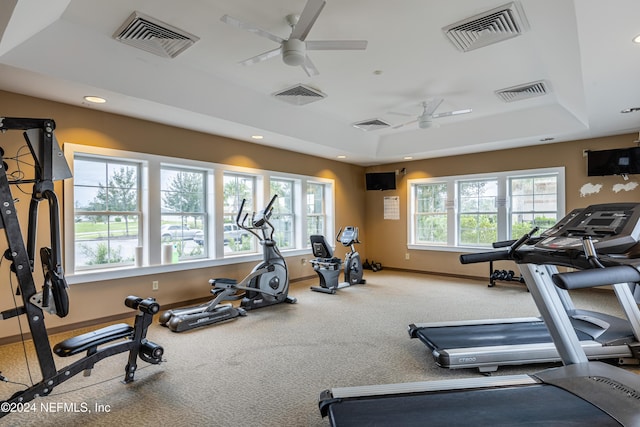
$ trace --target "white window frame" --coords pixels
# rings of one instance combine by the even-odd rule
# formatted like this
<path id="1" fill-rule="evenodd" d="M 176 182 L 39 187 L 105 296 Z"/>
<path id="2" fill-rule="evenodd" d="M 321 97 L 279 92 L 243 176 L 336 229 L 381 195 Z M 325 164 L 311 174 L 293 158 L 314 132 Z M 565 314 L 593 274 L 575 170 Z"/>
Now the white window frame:
<path id="1" fill-rule="evenodd" d="M 142 266 L 74 271 L 75 252 L 74 203 L 74 191 L 73 178 L 65 180 L 63 185 L 65 276 L 69 284 L 96 282 L 106 280 L 209 267 L 253 261 L 258 262 L 261 258 L 259 251 L 225 257 L 223 239 L 216 239 L 223 234 L 223 178 L 225 173 L 236 173 L 256 176 L 255 201 L 256 209 L 262 208 L 269 200 L 271 178 L 294 181 L 295 219 L 295 247 L 281 250 L 285 256 L 306 255 L 310 253 L 306 228 L 306 183 L 313 182 L 325 185 L 324 197 L 325 203 L 325 235 L 333 234 L 335 219 L 335 181 L 331 179 L 191 160 L 69 143 L 64 143 L 64 154 L 73 173 L 73 161 L 76 154 L 89 157 L 108 158 L 141 163 L 140 189 L 141 223 L 139 231 L 143 249 Z M 205 235 L 209 243 L 206 257 L 162 265 L 162 243 L 160 233 L 150 231 L 161 229 L 161 214 L 160 170 L 163 165 L 195 170 L 206 171 L 206 201 L 207 223 Z"/>
<path id="2" fill-rule="evenodd" d="M 553 168 L 545 168 L 502 172 L 427 178 L 409 179 L 407 183 L 407 249 L 424 250 L 451 251 L 457 252 L 464 251 L 474 252 L 487 250 L 487 246 L 459 245 L 458 240 L 458 183 L 465 181 L 496 179 L 498 183 L 498 196 L 496 202 L 498 210 L 498 240 L 508 240 L 511 226 L 510 222 L 511 214 L 509 195 L 509 178 L 520 178 L 530 176 L 557 175 L 557 208 L 558 220 L 565 215 L 565 167 L 555 167 Z M 415 243 L 416 226 L 414 220 L 415 206 L 415 185 L 430 183 L 447 183 L 447 240 L 446 244 L 428 243 Z"/>

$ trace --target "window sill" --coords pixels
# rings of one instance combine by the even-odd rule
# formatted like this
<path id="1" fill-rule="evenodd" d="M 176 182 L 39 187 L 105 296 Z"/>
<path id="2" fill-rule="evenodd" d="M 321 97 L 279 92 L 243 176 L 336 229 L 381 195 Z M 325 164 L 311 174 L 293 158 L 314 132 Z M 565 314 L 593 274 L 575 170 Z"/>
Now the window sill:
<path id="1" fill-rule="evenodd" d="M 169 264 L 164 264 L 144 266 L 140 267 L 132 266 L 121 268 L 85 271 L 69 275 L 65 275 L 66 282 L 71 285 L 134 277 L 167 273 L 179 271 L 208 268 L 225 265 L 237 264 L 247 262 L 258 262 L 262 260 L 262 255 L 254 253 L 252 254 L 233 256 L 222 259 L 202 259 Z M 285 257 L 311 254 L 309 249 L 295 249 L 291 250 L 283 250 L 282 252 Z"/>

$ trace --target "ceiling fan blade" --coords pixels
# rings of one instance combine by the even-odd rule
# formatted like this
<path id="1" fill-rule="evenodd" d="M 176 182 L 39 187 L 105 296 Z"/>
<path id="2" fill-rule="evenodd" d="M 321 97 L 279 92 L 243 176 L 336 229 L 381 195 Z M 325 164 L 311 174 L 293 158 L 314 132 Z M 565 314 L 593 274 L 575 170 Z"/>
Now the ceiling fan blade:
<path id="1" fill-rule="evenodd" d="M 366 49 L 368 41 L 364 40 L 324 40 L 320 41 L 307 41 L 306 46 L 307 50 L 362 50 Z"/>
<path id="2" fill-rule="evenodd" d="M 319 75 L 319 72 L 307 54 L 305 57 L 305 61 L 301 66 L 309 77 L 316 76 L 314 75 Z"/>
<path id="3" fill-rule="evenodd" d="M 256 63 L 261 62 L 280 55 L 282 47 L 278 47 L 274 49 L 263 53 L 245 60 L 241 61 L 240 64 L 245 65 L 252 65 Z"/>
<path id="4" fill-rule="evenodd" d="M 416 115 L 414 114 L 404 113 L 402 112 L 390 111 L 386 114 L 395 115 L 406 117 L 412 117 Z"/>
<path id="5" fill-rule="evenodd" d="M 398 129 L 405 126 L 415 123 L 419 120 L 417 119 L 415 119 L 408 122 L 403 123 L 392 127 L 392 129 Z"/>
<path id="6" fill-rule="evenodd" d="M 226 14 L 221 17 L 221 21 L 234 26 L 250 32 L 262 37 L 264 37 L 281 44 L 285 41 L 278 36 L 274 35 L 251 24 L 243 22 Z"/>
<path id="7" fill-rule="evenodd" d="M 433 98 L 428 100 L 423 103 L 424 109 L 422 116 L 423 115 L 433 115 L 433 114 L 444 100 L 443 98 Z"/>
<path id="8" fill-rule="evenodd" d="M 324 7 L 326 3 L 326 0 L 308 0 L 296 24 L 295 25 L 289 38 L 298 39 L 304 41 L 313 25 Z"/>
<path id="9" fill-rule="evenodd" d="M 458 110 L 440 113 L 434 114 L 431 116 L 434 118 L 446 117 L 451 116 L 464 114 L 471 113 L 473 109 L 461 109 L 463 110 Z"/>

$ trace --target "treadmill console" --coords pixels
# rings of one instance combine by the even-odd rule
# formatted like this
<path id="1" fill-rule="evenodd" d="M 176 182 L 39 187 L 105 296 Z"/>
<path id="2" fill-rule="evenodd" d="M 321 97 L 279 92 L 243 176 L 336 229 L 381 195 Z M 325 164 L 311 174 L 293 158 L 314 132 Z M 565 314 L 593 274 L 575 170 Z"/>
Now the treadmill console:
<path id="1" fill-rule="evenodd" d="M 534 246 L 539 249 L 558 250 L 574 250 L 582 251 L 582 244 L 583 238 L 589 236 L 592 240 L 597 251 L 603 254 L 624 254 L 640 242 L 640 203 L 612 203 L 606 204 L 591 205 L 581 210 L 574 210 L 564 218 L 555 226 L 546 232 L 544 237 Z"/>

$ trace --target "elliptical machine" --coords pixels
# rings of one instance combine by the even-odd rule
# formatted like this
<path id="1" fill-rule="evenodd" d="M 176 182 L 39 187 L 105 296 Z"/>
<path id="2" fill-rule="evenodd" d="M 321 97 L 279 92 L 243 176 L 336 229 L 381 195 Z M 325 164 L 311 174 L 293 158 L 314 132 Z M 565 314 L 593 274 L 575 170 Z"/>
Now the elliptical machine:
<path id="1" fill-rule="evenodd" d="M 336 236 L 336 240 L 346 247 L 350 247 L 350 251 L 345 255 L 344 268 L 344 282 L 338 282 L 342 263 L 340 259 L 333 256 L 333 252 L 331 248 L 327 243 L 325 237 L 321 235 L 314 235 L 310 236 L 313 254 L 317 258 L 310 261 L 320 280 L 320 286 L 311 286 L 310 290 L 326 293 L 335 294 L 337 289 L 357 284 L 364 284 L 367 282 L 363 278 L 363 267 L 359 253 L 355 249 L 354 244 L 359 243 L 358 234 L 358 227 L 348 226 L 343 229 L 341 227 Z"/>
<path id="2" fill-rule="evenodd" d="M 242 216 L 246 200 L 242 201 L 236 220 L 236 225 L 257 237 L 259 242 L 263 247 L 263 260 L 240 282 L 234 279 L 224 278 L 212 279 L 208 281 L 213 287 L 210 292 L 216 296 L 212 301 L 197 306 L 167 311 L 160 316 L 160 324 L 167 327 L 174 332 L 182 332 L 203 326 L 230 320 L 240 316 L 245 316 L 248 310 L 284 302 L 295 303 L 297 299 L 288 295 L 289 281 L 287 265 L 273 238 L 274 226 L 269 222 L 277 195 L 274 195 L 266 207 L 257 213 L 254 212 L 248 224 L 248 212 Z M 231 303 L 220 304 L 225 301 L 236 301 L 241 300 L 239 307 L 234 307 Z"/>

